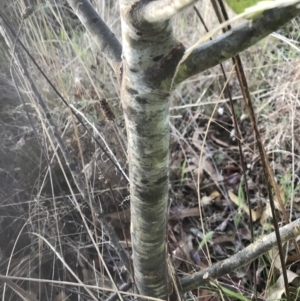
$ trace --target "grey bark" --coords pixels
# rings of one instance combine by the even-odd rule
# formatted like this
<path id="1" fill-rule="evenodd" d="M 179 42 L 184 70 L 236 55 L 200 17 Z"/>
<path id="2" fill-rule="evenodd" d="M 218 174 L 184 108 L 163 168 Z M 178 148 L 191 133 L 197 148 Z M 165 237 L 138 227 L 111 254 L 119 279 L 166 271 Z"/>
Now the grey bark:
<path id="1" fill-rule="evenodd" d="M 172 17 L 177 14 L 184 9 L 193 4 L 197 2 L 199 0 L 162 0 L 158 1 L 150 1 L 145 5 L 144 5 L 142 14 L 143 14 L 145 20 L 150 23 L 160 22 L 168 20 Z"/>
<path id="2" fill-rule="evenodd" d="M 140 14 L 142 6 L 136 5 L 131 6 L 132 1 L 121 1 L 122 42 L 123 48 L 123 78 L 121 90 L 121 99 L 127 128 L 131 206 L 131 233 L 134 273 L 138 292 L 143 295 L 166 299 L 168 294 L 168 275 L 166 263 L 166 225 L 168 194 L 169 130 L 169 87 L 164 87 L 162 81 L 152 82 L 148 72 L 153 69 L 161 59 L 167 55 L 175 44 L 170 21 L 153 24 L 145 22 Z"/>
<path id="3" fill-rule="evenodd" d="M 204 285 L 211 280 L 225 275 L 231 272 L 248 264 L 257 258 L 265 253 L 273 247 L 277 246 L 277 241 L 276 236 L 274 231 L 272 233 L 263 237 L 259 239 L 254 243 L 250 245 L 246 248 L 240 251 L 236 254 L 225 260 L 217 263 L 210 267 L 202 270 L 190 276 L 184 277 L 180 282 L 182 293 L 193 289 L 199 286 Z M 299 236 L 300 232 L 300 219 L 280 228 L 280 235 L 282 243 L 283 244 L 288 241 Z"/>
<path id="4" fill-rule="evenodd" d="M 166 263 L 166 230 L 168 191 L 169 135 L 169 98 L 171 91 L 171 83 L 177 67 L 185 51 L 184 46 L 176 41 L 173 36 L 171 22 L 162 18 L 152 19 L 148 16 L 155 16 L 155 2 L 147 1 L 120 0 L 122 31 L 122 69 L 121 98 L 127 129 L 131 203 L 131 234 L 135 283 L 140 294 L 166 300 L 169 293 L 168 280 L 168 273 Z M 213 41 L 200 46 L 194 50 L 192 54 L 182 65 L 174 82 L 179 83 L 191 76 L 207 69 L 227 59 L 252 45 L 271 32 L 275 30 L 299 13 L 295 8 L 282 8 L 267 13 L 253 22 L 252 27 L 247 23 Z M 109 38 L 104 41 L 105 35 L 97 35 L 99 39 L 100 48 L 108 57 L 114 70 L 118 73 L 118 68 L 120 61 L 120 45 L 113 39 Z M 84 13 L 83 5 L 84 1 L 68 0 L 77 13 Z M 82 20 L 94 36 L 97 27 L 89 26 L 93 21 L 87 12 Z M 112 36 L 108 28 L 103 26 L 102 20 L 97 16 L 100 32 L 103 27 L 108 37 Z M 151 14 L 147 8 L 147 4 L 152 5 Z M 113 56 L 108 49 L 112 49 Z M 183 287 L 187 282 L 182 282 Z M 156 20 L 165 20 L 160 22 Z"/>
<path id="5" fill-rule="evenodd" d="M 190 77 L 204 71 L 217 65 L 232 57 L 250 47 L 273 32 L 277 30 L 290 20 L 299 15 L 300 8 L 296 9 L 293 5 L 293 7 L 287 7 L 269 10 L 270 11 L 265 11 L 263 15 L 255 20 L 250 24 L 248 20 L 224 34 L 212 40 L 205 43 L 194 49 L 190 56 L 181 64 L 182 72 L 178 73 L 174 81 L 175 84 L 181 83 Z"/>

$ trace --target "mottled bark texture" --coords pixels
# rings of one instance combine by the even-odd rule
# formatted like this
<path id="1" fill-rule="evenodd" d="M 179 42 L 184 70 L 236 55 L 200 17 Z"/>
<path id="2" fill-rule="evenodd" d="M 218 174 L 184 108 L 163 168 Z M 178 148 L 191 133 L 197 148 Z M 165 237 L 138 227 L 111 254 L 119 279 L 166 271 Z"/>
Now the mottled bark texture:
<path id="1" fill-rule="evenodd" d="M 297 14 L 295 8 L 286 8 L 270 11 L 253 21 L 252 27 L 247 23 L 213 41 L 197 47 L 178 69 L 177 66 L 184 54 L 186 48 L 180 43 L 175 40 L 172 31 L 170 17 L 195 0 L 154 1 L 144 0 L 119 0 L 120 4 L 122 31 L 122 57 L 119 43 L 102 21 L 99 16 L 95 17 L 94 13 L 86 3 L 87 0 L 68 0 L 78 14 L 81 13 L 83 21 L 88 29 L 96 39 L 101 50 L 108 58 L 117 75 L 121 80 L 121 99 L 127 128 L 131 205 L 131 225 L 132 255 L 135 283 L 140 294 L 166 300 L 171 290 L 166 262 L 166 239 L 169 165 L 169 98 L 171 91 L 171 84 L 176 84 L 229 58 L 255 43 L 269 33 L 282 25 L 277 13 L 287 22 Z M 197 287 L 197 283 L 190 284 L 191 280 L 188 278 L 182 282 L 184 291 Z M 279 24 L 272 22 L 272 17 Z M 121 64 L 121 75 L 118 68 Z"/>
<path id="2" fill-rule="evenodd" d="M 206 41 L 193 50 L 189 57 L 182 63 L 180 67 L 174 82 L 176 84 L 180 83 L 192 76 L 209 69 L 236 55 L 255 44 L 273 32 L 277 30 L 300 13 L 300 8 L 296 9 L 293 5 L 292 7 L 286 7 L 265 11 L 263 15 L 253 21 L 250 27 L 248 21 L 245 22 L 222 35 L 212 40 Z"/>
<path id="3" fill-rule="evenodd" d="M 122 42 L 123 46 L 123 78 L 121 92 L 122 104 L 127 128 L 131 205 L 131 232 L 134 273 L 139 294 L 166 299 L 168 294 L 168 275 L 166 263 L 166 229 L 169 176 L 169 111 L 170 75 L 174 73 L 176 66 L 183 54 L 183 47 L 178 46 L 173 36 L 171 25 L 169 21 L 152 24 L 146 22 L 140 12 L 143 3 L 132 5 L 132 1 L 121 1 Z M 153 80 L 158 73 L 165 73 L 157 80 Z M 168 58 L 177 57 L 177 61 Z"/>
<path id="4" fill-rule="evenodd" d="M 176 41 L 173 36 L 170 20 L 149 23 L 145 18 L 144 12 L 147 12 L 147 3 L 152 6 L 156 2 L 142 1 L 120 0 L 121 4 L 122 39 L 123 55 L 123 78 L 121 92 L 121 97 L 126 123 L 128 138 L 128 147 L 131 205 L 131 233 L 135 281 L 140 294 L 165 299 L 168 294 L 168 273 L 166 265 L 166 219 L 168 195 L 169 132 L 169 95 L 171 91 L 171 84 L 177 65 L 184 53 L 184 46 Z M 250 46 L 251 42 L 256 41 L 259 34 L 256 30 L 255 23 L 253 24 L 254 31 L 248 31 L 255 36 L 246 44 Z M 185 79 L 195 73 L 192 67 L 184 68 Z M 219 48 L 221 61 L 228 52 L 228 58 L 234 55 L 229 51 L 224 52 Z M 196 56 L 201 58 L 201 53 L 193 54 L 192 62 Z M 263 37 L 267 31 L 264 26 L 261 36 Z M 182 75 L 179 68 L 178 78 Z M 184 64 L 190 64 L 189 58 Z M 261 27 L 262 19 L 258 20 Z M 295 16 L 291 13 L 290 17 Z"/>

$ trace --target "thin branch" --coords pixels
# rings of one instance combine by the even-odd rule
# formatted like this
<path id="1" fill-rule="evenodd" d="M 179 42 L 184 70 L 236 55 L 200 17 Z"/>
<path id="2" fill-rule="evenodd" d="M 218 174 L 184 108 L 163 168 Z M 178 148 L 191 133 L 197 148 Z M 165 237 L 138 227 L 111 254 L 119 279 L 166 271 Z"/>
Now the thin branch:
<path id="1" fill-rule="evenodd" d="M 210 267 L 202 270 L 190 276 L 185 277 L 180 280 L 181 287 L 182 293 L 196 288 L 207 283 L 212 279 L 216 279 L 229 273 L 250 263 L 257 258 L 262 255 L 273 247 L 277 246 L 277 241 L 276 236 L 273 231 L 272 233 L 261 238 L 241 251 L 227 259 L 217 263 Z M 297 237 L 300 233 L 300 219 L 297 220 L 285 226 L 280 229 L 280 234 L 282 243 L 284 243 L 291 239 Z"/>
<path id="2" fill-rule="evenodd" d="M 289 7 L 279 8 L 266 11 L 262 16 L 254 20 L 251 24 L 247 21 L 228 32 L 210 41 L 205 43 L 194 49 L 187 59 L 180 65 L 179 70 L 173 82 L 177 84 L 182 82 L 188 78 L 215 66 L 234 56 L 253 45 L 276 30 L 295 17 L 300 14 L 300 9 L 293 6 Z"/>
<path id="3" fill-rule="evenodd" d="M 113 33 L 99 15 L 90 3 L 86 0 L 68 0 L 68 2 L 82 23 L 86 28 L 92 36 L 110 64 L 114 71 L 118 74 L 121 61 L 122 47 L 120 43 Z"/>
<path id="4" fill-rule="evenodd" d="M 150 2 L 146 5 L 143 5 L 141 9 L 142 9 L 143 18 L 148 22 L 151 23 L 164 21 L 168 20 L 175 15 L 187 7 L 193 4 L 199 0 L 158 0 L 160 1 L 154 1 Z"/>

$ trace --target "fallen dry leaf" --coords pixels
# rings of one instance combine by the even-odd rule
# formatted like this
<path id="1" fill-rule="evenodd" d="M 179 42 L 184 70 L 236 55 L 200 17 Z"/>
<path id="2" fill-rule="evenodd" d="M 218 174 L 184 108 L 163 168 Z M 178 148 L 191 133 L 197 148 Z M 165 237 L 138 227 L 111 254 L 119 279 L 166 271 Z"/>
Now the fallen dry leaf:
<path id="1" fill-rule="evenodd" d="M 234 203 L 238 206 L 246 213 L 249 215 L 250 213 L 248 205 L 244 204 L 241 204 L 240 200 L 239 200 L 238 196 L 235 195 L 232 191 L 228 190 L 228 195 L 233 203 Z M 258 208 L 256 210 L 252 209 L 251 210 L 253 222 L 254 222 L 261 218 L 262 214 L 263 214 L 264 208 L 262 207 Z"/>
<path id="2" fill-rule="evenodd" d="M 278 279 L 276 283 L 266 292 L 266 296 L 267 300 L 272 301 L 281 300 L 282 296 L 285 292 L 285 288 L 283 276 L 282 274 Z M 299 278 L 300 277 L 298 275 L 293 272 L 289 270 L 287 270 L 288 283 L 292 283 L 295 279 Z M 298 279 L 297 283 L 299 286 L 299 279 Z"/>

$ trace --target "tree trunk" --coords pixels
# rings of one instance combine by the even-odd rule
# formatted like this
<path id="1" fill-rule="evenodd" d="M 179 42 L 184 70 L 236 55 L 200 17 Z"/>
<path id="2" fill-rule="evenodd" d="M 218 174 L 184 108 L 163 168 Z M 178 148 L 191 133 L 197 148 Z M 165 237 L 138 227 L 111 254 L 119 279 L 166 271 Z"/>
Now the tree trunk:
<path id="1" fill-rule="evenodd" d="M 284 8 L 267 12 L 261 17 L 254 20 L 251 26 L 246 23 L 212 41 L 205 40 L 191 51 L 188 57 L 181 61 L 185 51 L 184 46 L 176 41 L 173 35 L 170 18 L 178 12 L 197 0 L 120 0 L 120 5 L 122 28 L 122 40 L 120 44 L 92 7 L 87 0 L 68 0 L 71 5 L 98 44 L 101 51 L 106 55 L 111 66 L 121 80 L 121 100 L 124 112 L 127 132 L 131 205 L 131 233 L 134 273 L 135 283 L 140 294 L 166 300 L 172 289 L 168 280 L 166 241 L 168 191 L 169 139 L 169 97 L 172 90 L 171 83 L 178 84 L 190 77 L 220 63 L 252 45 L 298 14 L 299 10 L 292 8 Z M 191 289 L 190 284 L 192 280 L 187 277 L 187 281 L 182 281 L 186 288 Z M 191 284 L 196 287 L 196 283 Z"/>
<path id="2" fill-rule="evenodd" d="M 160 59 L 167 55 L 174 46 L 175 42 L 169 21 L 153 24 L 145 23 L 139 24 L 138 15 L 133 16 L 129 1 L 121 1 L 122 23 L 123 67 L 123 77 L 121 91 L 121 99 L 125 117 L 128 139 L 128 149 L 130 184 L 131 208 L 131 233 L 135 281 L 140 294 L 165 299 L 168 293 L 168 275 L 166 263 L 166 222 L 168 197 L 169 151 L 169 90 L 165 88 L 162 81 L 152 82 L 149 75 L 152 69 Z"/>

